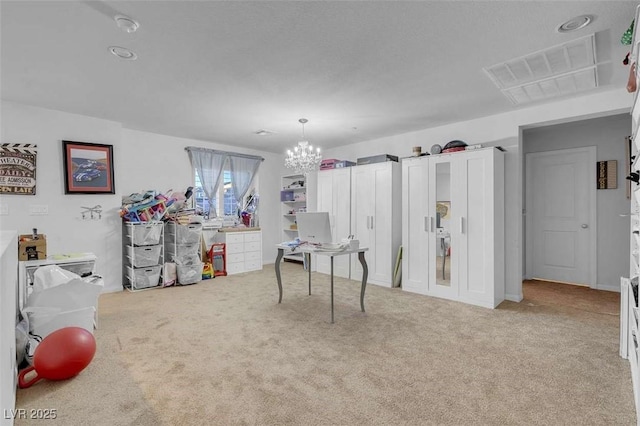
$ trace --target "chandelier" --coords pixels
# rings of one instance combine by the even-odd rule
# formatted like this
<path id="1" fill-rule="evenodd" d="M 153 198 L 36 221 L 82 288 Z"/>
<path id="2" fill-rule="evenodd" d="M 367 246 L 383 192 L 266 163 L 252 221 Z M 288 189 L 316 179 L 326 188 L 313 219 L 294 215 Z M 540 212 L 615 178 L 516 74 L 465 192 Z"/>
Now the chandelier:
<path id="1" fill-rule="evenodd" d="M 306 176 L 308 172 L 315 170 L 321 161 L 322 157 L 320 154 L 320 148 L 315 149 L 305 140 L 304 129 L 304 124 L 309 121 L 306 119 L 302 118 L 298 120 L 302 125 L 302 141 L 299 141 L 297 145 L 292 151 L 288 149 L 285 161 L 285 166 L 289 168 L 294 169 L 297 173 L 301 173 Z"/>

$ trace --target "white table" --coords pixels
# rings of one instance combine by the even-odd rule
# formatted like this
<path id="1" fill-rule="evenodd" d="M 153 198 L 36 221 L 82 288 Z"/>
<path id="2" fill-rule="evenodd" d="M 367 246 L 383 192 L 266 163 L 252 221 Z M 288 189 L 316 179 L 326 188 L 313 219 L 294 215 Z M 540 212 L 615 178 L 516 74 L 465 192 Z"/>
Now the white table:
<path id="1" fill-rule="evenodd" d="M 358 253 L 358 257 L 363 269 L 360 300 L 361 307 L 361 311 L 365 313 L 364 302 L 364 298 L 368 273 L 368 268 L 364 254 L 369 248 L 347 249 L 340 251 L 334 251 L 318 250 L 312 247 L 308 247 L 300 246 L 294 249 L 286 245 L 277 244 L 278 254 L 275 263 L 275 269 L 279 291 L 279 299 L 278 303 L 281 303 L 283 294 L 280 267 L 281 260 L 286 252 L 290 253 L 295 251 L 304 253 L 307 266 L 308 274 L 309 295 L 311 295 L 311 267 L 310 254 L 324 255 L 330 257 L 331 273 L 331 323 L 334 323 L 334 280 L 333 257 Z"/>

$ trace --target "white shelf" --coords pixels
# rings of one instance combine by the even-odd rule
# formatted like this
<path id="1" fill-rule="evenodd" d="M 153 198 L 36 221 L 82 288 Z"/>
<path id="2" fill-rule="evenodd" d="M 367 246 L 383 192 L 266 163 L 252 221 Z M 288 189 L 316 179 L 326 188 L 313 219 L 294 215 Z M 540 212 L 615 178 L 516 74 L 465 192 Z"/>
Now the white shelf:
<path id="1" fill-rule="evenodd" d="M 281 201 L 281 225 L 282 229 L 281 234 L 281 241 L 290 241 L 298 236 L 298 229 L 291 228 L 296 222 L 297 213 L 301 210 L 306 210 L 308 195 L 307 186 L 308 182 L 305 176 L 301 174 L 290 175 L 282 176 L 281 181 L 281 200 L 284 198 L 294 198 L 299 197 L 303 199 L 295 199 L 288 201 Z M 293 260 L 298 262 L 302 261 L 302 257 L 300 253 L 289 253 L 284 255 L 284 259 Z M 288 187 L 293 184 L 297 187 Z M 285 193 L 283 197 L 282 192 Z"/>

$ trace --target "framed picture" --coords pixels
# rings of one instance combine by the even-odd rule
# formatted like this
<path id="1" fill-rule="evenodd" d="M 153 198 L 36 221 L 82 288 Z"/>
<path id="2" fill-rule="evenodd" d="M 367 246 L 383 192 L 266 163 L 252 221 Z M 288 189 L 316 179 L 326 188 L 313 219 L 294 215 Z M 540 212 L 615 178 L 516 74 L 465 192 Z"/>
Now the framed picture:
<path id="1" fill-rule="evenodd" d="M 63 150 L 65 181 L 65 194 L 97 194 L 102 193 L 111 194 L 115 194 L 114 181 L 113 154 L 113 145 L 107 145 L 82 142 L 67 141 L 63 141 Z"/>

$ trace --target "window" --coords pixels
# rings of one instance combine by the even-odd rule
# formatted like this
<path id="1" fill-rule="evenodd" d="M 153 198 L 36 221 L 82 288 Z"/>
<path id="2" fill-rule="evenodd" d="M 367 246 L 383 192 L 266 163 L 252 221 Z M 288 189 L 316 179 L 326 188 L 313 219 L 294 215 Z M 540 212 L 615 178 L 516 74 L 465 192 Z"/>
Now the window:
<path id="1" fill-rule="evenodd" d="M 208 218 L 212 215 L 241 217 L 238 207 L 248 196 L 251 201 L 251 205 L 243 208 L 252 209 L 257 208 L 257 199 L 254 192 L 257 188 L 257 174 L 260 164 L 265 158 L 256 156 L 196 147 L 186 147 L 193 170 L 194 182 L 194 192 L 193 203 L 197 212 Z M 211 197 L 210 201 L 206 195 L 205 187 Z M 212 194 L 213 190 L 217 194 Z M 201 182 L 200 177 L 204 178 Z"/>
<path id="2" fill-rule="evenodd" d="M 194 191 L 195 195 L 194 199 L 196 210 L 207 217 L 211 214 L 211 205 L 215 206 L 217 212 L 219 216 L 230 215 L 236 216 L 238 215 L 233 189 L 231 171 L 225 168 L 223 175 L 223 179 L 218 189 L 218 193 L 212 202 L 207 198 L 197 174 L 194 169 Z M 223 200 L 223 204 L 221 207 L 218 202 L 219 198 Z"/>

